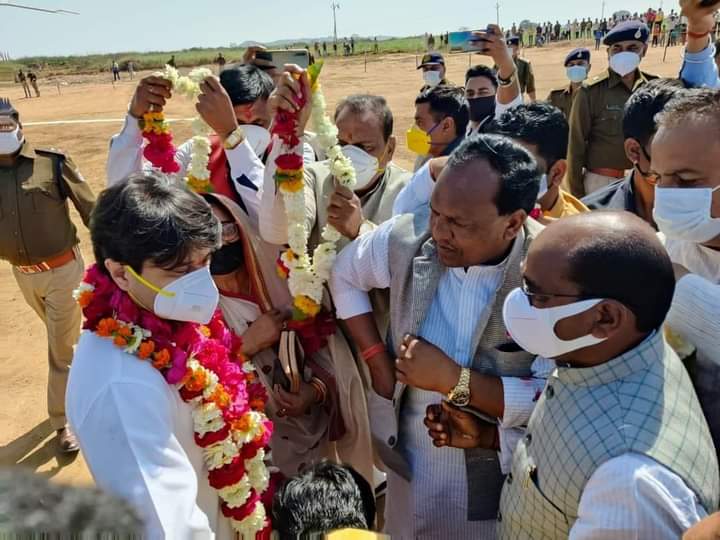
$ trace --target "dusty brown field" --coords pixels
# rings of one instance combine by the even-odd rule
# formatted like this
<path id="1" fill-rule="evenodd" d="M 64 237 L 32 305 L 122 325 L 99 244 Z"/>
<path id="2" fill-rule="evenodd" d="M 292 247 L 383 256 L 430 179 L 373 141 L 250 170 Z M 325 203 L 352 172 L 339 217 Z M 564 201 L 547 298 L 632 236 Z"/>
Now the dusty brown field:
<path id="1" fill-rule="evenodd" d="M 0 466 L 21 465 L 49 477 L 72 483 L 88 483 L 92 481 L 81 456 L 73 459 L 57 455 L 51 431 L 46 417 L 45 390 L 47 373 L 46 346 L 44 328 L 33 312 L 24 303 L 7 264 L 0 264 L 0 326 L 3 330 L 0 347 Z M 413 158 L 405 147 L 404 132 L 410 126 L 414 112 L 413 101 L 422 81 L 415 69 L 415 55 L 393 55 L 371 59 L 365 72 L 363 58 L 332 59 L 327 63 L 323 76 L 323 84 L 330 107 L 346 94 L 364 92 L 380 94 L 386 97 L 395 115 L 395 131 L 400 144 L 395 161 L 409 168 Z M 104 76 L 70 80 L 59 96 L 54 86 L 41 86 L 42 97 L 38 99 L 21 99 L 22 89 L 18 86 L 8 89 L 0 87 L 0 94 L 7 93 L 21 113 L 23 122 L 93 119 L 122 119 L 135 85 L 126 80 L 113 87 Z M 120 121 L 112 123 L 28 126 L 25 130 L 28 140 L 36 146 L 55 146 L 68 152 L 79 165 L 84 175 L 97 193 L 105 185 L 105 166 L 109 137 L 120 129 Z M 529 50 L 525 56 L 533 62 L 537 81 L 539 98 L 544 99 L 552 88 L 562 85 L 565 80 L 562 62 L 570 46 L 555 46 L 544 49 Z M 669 49 L 666 63 L 662 62 L 663 49 L 653 49 L 643 64 L 643 70 L 663 76 L 677 76 L 681 60 L 681 48 Z M 449 80 L 462 84 L 468 64 L 468 55 L 453 55 L 448 58 Z M 193 115 L 193 105 L 181 98 L 175 98 L 168 107 L 168 117 L 185 118 Z M 80 231 L 82 248 L 86 262 L 92 261 L 87 231 L 74 215 Z M 176 141 L 182 142 L 190 133 L 189 123 L 175 124 Z M 594 58 L 593 75 L 608 67 L 603 52 Z M 484 57 L 475 57 L 474 61 L 482 61 Z"/>

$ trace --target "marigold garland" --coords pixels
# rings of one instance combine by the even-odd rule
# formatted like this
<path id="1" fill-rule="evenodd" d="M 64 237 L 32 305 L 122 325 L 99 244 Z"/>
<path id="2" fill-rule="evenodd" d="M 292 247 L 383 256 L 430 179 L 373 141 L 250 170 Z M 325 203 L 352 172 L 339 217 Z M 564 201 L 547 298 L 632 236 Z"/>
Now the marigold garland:
<path id="1" fill-rule="evenodd" d="M 196 444 L 202 448 L 211 486 L 216 489 L 221 500 L 221 509 L 241 538 L 254 539 L 258 533 L 269 534 L 270 526 L 265 501 L 272 500 L 268 491 L 270 476 L 265 463 L 265 454 L 272 432 L 272 423 L 263 413 L 267 399 L 266 391 L 255 375 L 253 364 L 238 352 L 242 342 L 227 327 L 219 310 L 207 325 L 166 321 L 139 307 L 93 264 L 87 271 L 84 279 L 73 295 L 83 308 L 85 320 L 83 328 L 111 341 L 125 352 L 152 364 L 170 384 L 176 385 L 183 400 L 191 405 Z"/>
<path id="2" fill-rule="evenodd" d="M 276 185 L 283 196 L 288 225 L 288 248 L 277 261 L 278 275 L 288 278 L 288 286 L 294 299 L 294 320 L 299 321 L 315 317 L 321 310 L 324 285 L 328 280 L 337 254 L 336 245 L 342 235 L 329 224 L 323 229 L 322 236 L 325 241 L 316 247 L 311 260 L 307 250 L 308 232 L 305 225 L 305 190 L 302 150 L 302 144 L 297 134 L 298 112 L 278 111 L 272 131 L 281 147 L 281 153 L 275 160 L 276 169 L 275 176 Z M 311 119 L 320 144 L 329 159 L 331 172 L 338 182 L 352 190 L 356 183 L 355 172 L 351 162 L 342 153 L 338 144 L 337 129 L 327 116 L 327 106 L 318 80 L 322 66 L 322 61 L 309 67 L 307 71 L 311 85 L 311 95 L 306 95 L 304 91 L 295 101 L 301 109 L 310 99 L 312 103 Z"/>
<path id="3" fill-rule="evenodd" d="M 176 174 L 181 168 L 175 159 L 176 151 L 169 125 L 166 121 L 162 111 L 150 111 L 144 115 L 140 123 L 144 138 L 148 141 L 143 152 L 144 157 L 155 167 L 165 173 Z M 199 116 L 193 120 L 192 127 L 193 131 L 191 160 L 186 173 L 185 181 L 192 190 L 201 193 L 213 192 L 208 168 L 211 145 L 209 137 L 211 129 Z M 212 71 L 206 68 L 197 68 L 191 71 L 188 76 L 181 76 L 175 67 L 166 65 L 164 70 L 154 75 L 169 81 L 173 90 L 194 101 L 201 93 L 199 85 L 205 78 L 212 75 Z"/>

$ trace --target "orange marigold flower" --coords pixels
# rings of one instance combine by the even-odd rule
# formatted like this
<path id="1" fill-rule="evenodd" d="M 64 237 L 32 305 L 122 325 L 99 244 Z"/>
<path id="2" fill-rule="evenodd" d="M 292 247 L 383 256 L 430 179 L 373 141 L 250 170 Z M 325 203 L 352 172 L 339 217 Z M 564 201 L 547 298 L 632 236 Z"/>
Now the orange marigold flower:
<path id="1" fill-rule="evenodd" d="M 114 338 L 113 342 L 116 346 L 121 347 L 126 347 L 127 345 L 127 341 L 123 337 L 118 335 Z"/>
<path id="2" fill-rule="evenodd" d="M 169 351 L 165 348 L 153 354 L 153 364 L 156 369 L 162 369 L 168 365 L 170 361 L 170 355 Z M 155 346 L 154 342 L 150 342 L 153 344 L 153 350 Z"/>
<path id="3" fill-rule="evenodd" d="M 264 400 L 263 400 L 259 398 L 251 400 L 249 404 L 251 408 L 252 409 L 259 412 L 264 412 L 266 404 L 265 404 Z"/>
<path id="4" fill-rule="evenodd" d="M 232 422 L 232 429 L 240 431 L 244 433 L 250 429 L 251 425 L 250 417 L 247 415 L 243 415 L 242 417 Z"/>
<path id="5" fill-rule="evenodd" d="M 117 330 L 117 334 L 122 337 L 127 338 L 132 336 L 132 329 L 127 325 L 121 325 Z"/>
<path id="6" fill-rule="evenodd" d="M 296 193 L 304 189 L 305 185 L 303 180 L 297 179 L 298 180 L 292 180 L 283 182 L 279 185 L 281 191 L 286 192 L 292 193 Z"/>
<path id="7" fill-rule="evenodd" d="M 93 296 L 93 292 L 88 290 L 81 293 L 78 298 L 78 304 L 79 304 L 81 308 L 85 308 L 89 306 L 92 301 Z"/>
<path id="8" fill-rule="evenodd" d="M 209 328 L 210 327 L 204 326 L 206 325 L 202 325 L 198 327 L 199 332 L 207 338 L 209 338 L 211 336 L 211 332 Z"/>
<path id="9" fill-rule="evenodd" d="M 118 324 L 116 320 L 112 318 L 106 318 L 99 321 L 98 325 L 96 330 L 98 335 L 102 337 L 109 337 L 118 329 Z"/>
<path id="10" fill-rule="evenodd" d="M 304 295 L 297 295 L 294 300 L 294 306 L 303 313 L 308 316 L 313 317 L 319 313 L 321 306 L 316 302 L 312 299 Z"/>
<path id="11" fill-rule="evenodd" d="M 218 384 L 214 392 L 210 395 L 209 400 L 214 402 L 220 409 L 226 409 L 230 402 L 230 396 L 225 390 L 222 384 Z"/>
<path id="12" fill-rule="evenodd" d="M 203 370 L 194 370 L 185 385 L 186 389 L 192 392 L 196 392 L 204 389 L 207 384 L 207 378 Z"/>
<path id="13" fill-rule="evenodd" d="M 144 359 L 149 358 L 155 349 L 155 343 L 150 340 L 141 343 L 138 349 L 138 353 L 137 354 L 139 358 Z"/>
<path id="14" fill-rule="evenodd" d="M 246 373 L 246 379 L 248 382 L 252 382 L 256 380 L 256 374 L 253 372 L 250 372 Z"/>

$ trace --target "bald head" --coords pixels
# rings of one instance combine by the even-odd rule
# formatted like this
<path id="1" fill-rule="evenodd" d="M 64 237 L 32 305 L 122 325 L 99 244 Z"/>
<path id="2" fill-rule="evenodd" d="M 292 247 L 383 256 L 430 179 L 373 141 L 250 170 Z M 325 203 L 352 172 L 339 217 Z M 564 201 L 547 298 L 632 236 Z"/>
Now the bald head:
<path id="1" fill-rule="evenodd" d="M 614 299 L 627 307 L 636 316 L 637 331 L 646 332 L 659 328 L 666 317 L 674 293 L 675 281 L 671 262 L 665 249 L 650 226 L 640 218 L 627 212 L 593 212 L 570 217 L 554 222 L 543 231 L 532 245 L 528 257 L 534 254 L 541 255 L 545 261 L 556 261 L 552 269 L 556 281 L 570 282 L 580 293 L 581 297 Z"/>

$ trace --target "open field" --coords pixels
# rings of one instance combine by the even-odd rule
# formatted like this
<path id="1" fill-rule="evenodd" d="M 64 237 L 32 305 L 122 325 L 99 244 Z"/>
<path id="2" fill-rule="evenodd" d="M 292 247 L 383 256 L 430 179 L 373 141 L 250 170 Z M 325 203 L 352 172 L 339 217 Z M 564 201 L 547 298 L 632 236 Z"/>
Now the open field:
<path id="1" fill-rule="evenodd" d="M 72 74 L 88 74 L 102 71 L 109 72 L 113 61 L 116 60 L 124 71 L 128 61 L 133 61 L 136 70 L 153 69 L 161 68 L 171 56 L 175 54 L 177 67 L 191 67 L 211 63 L 221 51 L 229 63 L 240 62 L 246 49 L 238 47 L 221 47 L 219 48 L 194 48 L 177 51 L 149 52 L 124 52 L 113 54 L 101 54 L 78 56 L 29 57 L 20 59 L 14 62 L 23 66 L 42 67 L 42 76 L 53 77 Z M 380 54 L 399 53 L 416 53 L 423 47 L 423 36 L 385 39 L 377 42 Z M 369 39 L 355 39 L 355 55 L 374 52 L 374 42 Z M 304 48 L 308 45 L 312 53 L 314 44 L 310 42 L 298 42 L 288 45 L 289 48 Z M 338 38 L 338 53 L 342 56 L 342 38 Z M 327 41 L 328 52 L 332 53 L 332 41 Z"/>
<path id="2" fill-rule="evenodd" d="M 81 457 L 74 459 L 57 456 L 46 415 L 45 394 L 47 365 L 44 327 L 25 304 L 11 274 L 9 265 L 0 263 L 0 364 L 0 466 L 17 464 L 66 482 L 85 483 L 92 481 Z M 105 184 L 105 167 L 109 137 L 120 129 L 123 116 L 135 85 L 126 79 L 113 86 L 107 73 L 97 75 L 68 77 L 69 86 L 63 87 L 61 96 L 54 86 L 41 81 L 42 98 L 21 100 L 23 93 L 20 86 L 0 87 L 0 95 L 8 95 L 20 111 L 28 141 L 37 146 L 52 146 L 64 149 L 72 156 L 95 191 L 99 192 Z M 323 86 L 331 108 L 346 94 L 361 92 L 377 93 L 386 96 L 395 115 L 395 132 L 399 143 L 395 161 L 410 168 L 413 157 L 405 148 L 404 131 L 411 126 L 414 110 L 413 101 L 422 81 L 415 69 L 415 54 L 395 54 L 368 58 L 367 71 L 362 57 L 329 59 L 323 74 Z M 550 89 L 565 84 L 565 75 L 562 61 L 571 47 L 567 45 L 528 50 L 527 57 L 534 64 L 539 97 L 544 98 Z M 676 76 L 680 68 L 681 48 L 669 49 L 666 63 L 662 62 L 663 49 L 652 49 L 642 66 L 645 71 L 663 76 Z M 469 62 L 467 54 L 448 56 L 449 79 L 461 84 Z M 167 108 L 169 118 L 185 118 L 193 116 L 193 105 L 181 98 L 175 98 Z M 81 246 L 87 263 L 92 261 L 88 233 L 74 214 L 81 237 Z M 177 142 L 182 142 L 190 133 L 189 122 L 179 122 L 173 125 Z M 103 123 L 31 125 L 36 122 L 110 119 Z M 604 53 L 596 55 L 593 62 L 593 75 L 608 67 Z"/>

